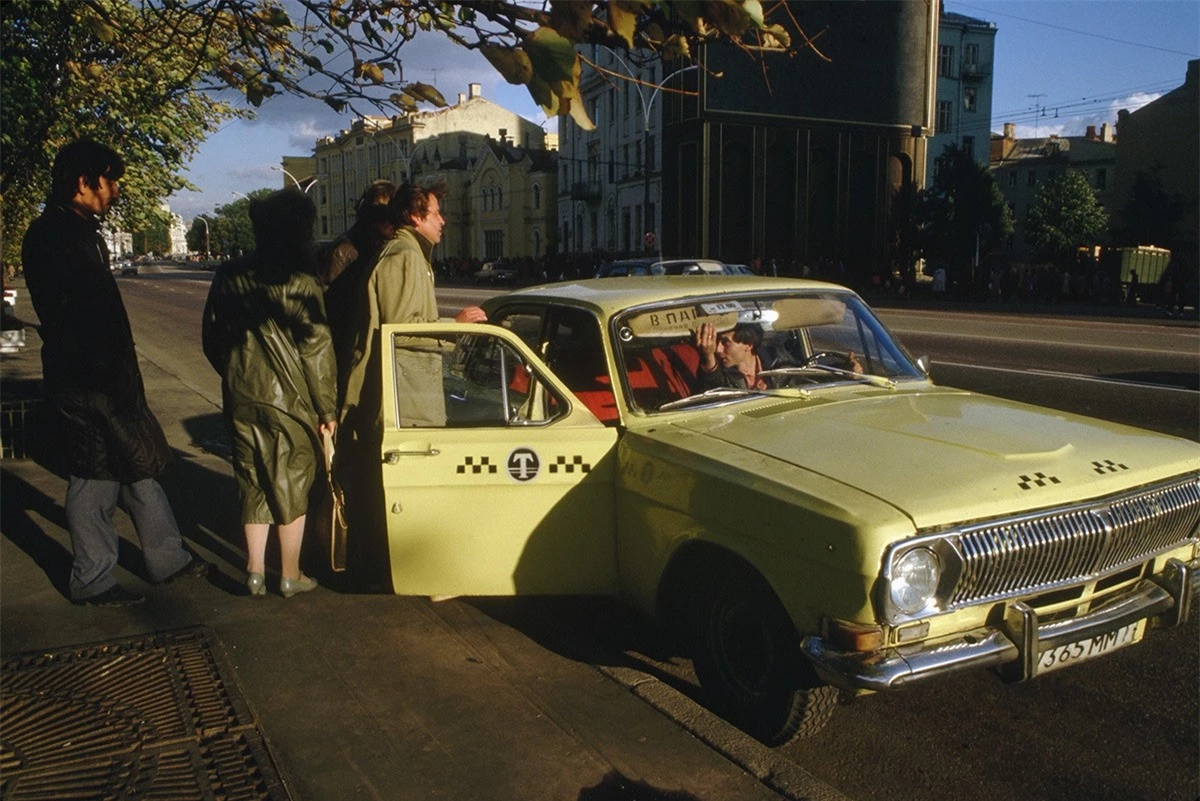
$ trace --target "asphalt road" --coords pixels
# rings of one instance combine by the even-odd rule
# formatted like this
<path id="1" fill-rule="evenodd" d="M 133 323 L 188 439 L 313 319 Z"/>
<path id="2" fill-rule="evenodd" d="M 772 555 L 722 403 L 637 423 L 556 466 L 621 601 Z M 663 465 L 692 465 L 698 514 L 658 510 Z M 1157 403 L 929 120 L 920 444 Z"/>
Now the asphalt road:
<path id="1" fill-rule="evenodd" d="M 1192 801 L 1200 797 L 1200 614 L 1184 629 L 1151 633 L 1142 644 L 1082 666 L 1020 685 L 1006 685 L 985 671 L 922 687 L 861 699 L 843 708 L 819 736 L 775 750 L 781 765 L 790 761 L 859 800 L 1002 801 L 1053 799 Z M 1200 418 L 1200 332 L 1195 325 L 892 309 L 880 315 L 915 355 L 929 354 L 936 381 L 1199 439 Z M 511 626 L 559 651 L 591 662 L 637 666 L 690 695 L 699 696 L 687 659 L 663 649 L 653 632 L 616 610 L 597 619 L 595 605 L 548 600 L 516 605 L 484 600 L 469 601 L 498 625 Z M 219 407 L 219 383 L 199 351 L 199 323 L 208 274 L 164 268 L 121 280 L 139 349 Z M 492 293 L 486 290 L 448 290 L 438 293 L 445 315 Z"/>

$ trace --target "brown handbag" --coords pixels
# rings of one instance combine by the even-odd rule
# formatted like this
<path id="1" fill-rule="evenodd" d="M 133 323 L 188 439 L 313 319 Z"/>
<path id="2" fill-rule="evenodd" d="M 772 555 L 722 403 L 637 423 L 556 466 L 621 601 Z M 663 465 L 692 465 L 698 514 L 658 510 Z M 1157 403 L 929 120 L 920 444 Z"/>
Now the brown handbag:
<path id="1" fill-rule="evenodd" d="M 334 437 L 327 432 L 322 432 L 322 446 L 325 462 L 325 473 L 328 485 L 330 503 L 329 509 L 325 512 L 328 516 L 331 569 L 335 572 L 344 572 L 346 568 L 347 538 L 347 527 L 344 508 L 344 492 L 334 479 L 332 468 L 335 450 Z"/>

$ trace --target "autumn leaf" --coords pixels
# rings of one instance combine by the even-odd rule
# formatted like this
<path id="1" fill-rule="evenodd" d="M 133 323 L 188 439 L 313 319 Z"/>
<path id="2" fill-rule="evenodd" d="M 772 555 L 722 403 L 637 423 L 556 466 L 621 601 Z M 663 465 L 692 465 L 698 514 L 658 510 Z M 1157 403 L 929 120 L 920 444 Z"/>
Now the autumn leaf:
<path id="1" fill-rule="evenodd" d="M 406 85 L 401 91 L 418 101 L 423 101 L 431 103 L 440 108 L 446 108 L 448 104 L 440 92 L 434 87 L 428 84 L 418 82 Z"/>
<path id="2" fill-rule="evenodd" d="M 533 67 L 528 53 L 518 48 L 511 48 L 494 45 L 482 45 L 479 50 L 489 62 L 505 79 L 508 83 L 516 85 L 526 85 L 533 75 Z"/>
<path id="3" fill-rule="evenodd" d="M 550 0 L 550 26 L 561 35 L 572 40 L 582 40 L 593 19 L 591 13 L 591 3 L 577 0 Z"/>
<path id="4" fill-rule="evenodd" d="M 574 49 L 572 42 L 551 28 L 543 26 L 534 31 L 525 41 L 523 46 L 530 59 L 534 73 L 546 82 L 569 80 L 578 68 L 578 56 Z"/>
<path id="5" fill-rule="evenodd" d="M 627 0 L 609 0 L 608 7 L 608 20 L 609 28 L 617 35 L 621 37 L 629 48 L 633 48 L 638 16 L 643 7 L 641 3 Z"/>

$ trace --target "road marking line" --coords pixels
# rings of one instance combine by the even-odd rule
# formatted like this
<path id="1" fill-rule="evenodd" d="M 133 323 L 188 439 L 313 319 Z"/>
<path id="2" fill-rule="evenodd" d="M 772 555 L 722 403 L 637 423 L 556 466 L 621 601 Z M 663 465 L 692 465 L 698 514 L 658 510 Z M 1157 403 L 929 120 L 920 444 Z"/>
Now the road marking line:
<path id="1" fill-rule="evenodd" d="M 1065 347 L 1069 348 L 1135 352 L 1141 354 L 1152 354 L 1172 356 L 1182 355 L 1179 350 L 1167 350 L 1138 347 L 1089 343 L 1063 342 L 1034 343 L 1033 344 Z M 927 337 L 949 339 L 963 339 L 1014 343 L 1014 337 L 981 335 L 977 334 L 908 330 L 889 327 L 891 331 L 902 338 L 906 335 L 910 335 L 914 337 Z"/>
<path id="2" fill-rule="evenodd" d="M 1019 369 L 939 361 L 933 361 L 934 365 L 943 365 L 962 368 L 992 371 L 1025 375 L 1031 374 L 1097 383 L 1122 385 L 1134 387 L 1195 394 L 1197 390 L 1174 386 L 1153 383 L 1067 373 L 1056 371 L 1032 369 Z"/>

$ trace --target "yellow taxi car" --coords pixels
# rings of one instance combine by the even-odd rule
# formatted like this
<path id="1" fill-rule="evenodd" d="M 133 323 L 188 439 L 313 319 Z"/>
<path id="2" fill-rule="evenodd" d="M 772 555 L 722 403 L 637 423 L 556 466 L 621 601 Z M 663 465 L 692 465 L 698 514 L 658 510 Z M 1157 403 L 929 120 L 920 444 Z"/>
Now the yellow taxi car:
<path id="1" fill-rule="evenodd" d="M 383 328 L 385 419 L 382 456 L 393 586 L 397 593 L 434 595 L 599 594 L 616 596 L 656 618 L 691 647 L 697 674 L 715 709 L 766 743 L 814 732 L 829 719 L 841 694 L 885 690 L 967 669 L 993 668 L 1010 680 L 1028 679 L 1132 645 L 1154 628 L 1184 622 L 1200 581 L 1200 446 L 1182 439 L 936 385 L 854 292 L 838 286 L 800 279 L 642 278 L 592 280 L 522 289 L 487 301 L 488 324 L 392 325 Z M 707 322 L 718 332 L 754 329 L 759 372 L 755 381 L 717 380 L 703 370 L 693 333 Z M 414 358 L 441 360 L 441 377 L 422 399 L 389 389 Z M 410 403 L 427 421 L 408 426 Z"/>

